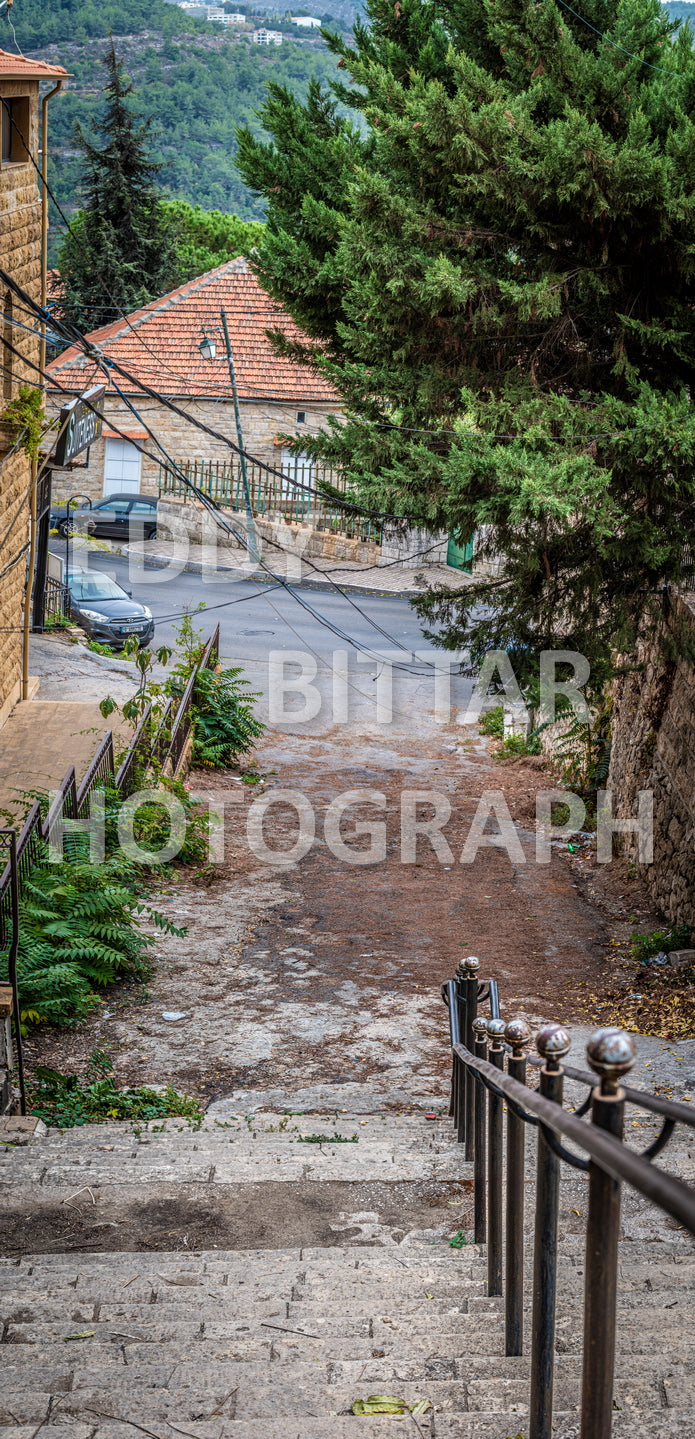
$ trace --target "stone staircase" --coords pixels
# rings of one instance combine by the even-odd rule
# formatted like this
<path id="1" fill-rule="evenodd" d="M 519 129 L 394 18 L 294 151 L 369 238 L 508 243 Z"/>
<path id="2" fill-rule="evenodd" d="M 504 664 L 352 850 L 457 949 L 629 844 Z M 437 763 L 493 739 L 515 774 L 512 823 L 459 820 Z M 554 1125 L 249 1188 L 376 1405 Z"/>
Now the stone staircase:
<path id="1" fill-rule="evenodd" d="M 44 1136 L 0 1151 L 5 1239 L 0 1267 L 0 1419 L 5 1439 L 91 1439 L 175 1439 L 346 1439 L 367 1422 L 367 1434 L 444 1439 L 506 1439 L 528 1434 L 529 1358 L 504 1358 L 502 1300 L 486 1298 L 485 1255 L 473 1245 L 451 1249 L 450 1230 L 470 1212 L 470 1176 L 447 1120 L 410 1116 L 262 1115 L 193 1127 L 176 1120 L 135 1131 L 127 1125 L 92 1126 Z M 650 1210 L 648 1222 L 622 1243 L 614 1439 L 683 1439 L 695 1421 L 695 1248 L 690 1237 Z M 557 1439 L 577 1439 L 582 1347 L 583 1239 L 584 1179 L 573 1174 L 563 1190 L 555 1397 Z M 176 1213 L 175 1201 L 220 1241 L 193 1248 L 184 1227 L 159 1251 L 152 1230 L 132 1228 L 137 1214 Z M 375 1392 L 430 1402 L 427 1414 L 360 1419 L 350 1412 L 353 1402 Z M 266 1210 L 274 1218 L 258 1247 L 239 1247 L 235 1237 L 255 1230 Z M 311 1239 L 311 1219 L 325 1242 L 286 1244 L 299 1223 Z M 532 1222 L 532 1159 L 529 1155 L 527 1217 Z M 347 1141 L 305 1142 L 323 1132 Z M 37 1251 L 42 1232 L 54 1253 Z M 234 1211 L 219 1227 L 225 1201 Z"/>

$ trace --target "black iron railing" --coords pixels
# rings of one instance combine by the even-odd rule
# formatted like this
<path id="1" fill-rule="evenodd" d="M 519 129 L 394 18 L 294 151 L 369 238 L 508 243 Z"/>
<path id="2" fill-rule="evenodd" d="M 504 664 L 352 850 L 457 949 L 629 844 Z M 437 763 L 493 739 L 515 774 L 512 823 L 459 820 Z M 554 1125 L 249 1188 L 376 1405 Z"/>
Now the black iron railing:
<path id="1" fill-rule="evenodd" d="M 45 576 L 41 609 L 41 629 L 46 629 L 66 623 L 70 617 L 70 597 L 68 587 L 51 576 Z"/>
<path id="2" fill-rule="evenodd" d="M 636 1045 L 631 1035 L 616 1029 L 597 1030 L 586 1050 L 593 1074 L 561 1065 L 572 1041 L 561 1025 L 548 1025 L 535 1037 L 540 1060 L 525 1055 L 532 1033 L 523 1018 L 506 1023 L 499 1017 L 496 984 L 490 981 L 486 992 L 478 981 L 479 961 L 470 956 L 441 991 L 448 1009 L 452 1055 L 452 1113 L 458 1136 L 474 1166 L 474 1236 L 476 1244 L 487 1244 L 488 1294 L 505 1297 L 505 1354 L 523 1354 L 525 1139 L 527 1125 L 537 1129 L 529 1439 L 550 1439 L 552 1423 L 560 1165 L 564 1163 L 587 1173 L 589 1189 L 585 1263 L 584 1334 L 580 1439 L 611 1439 L 621 1187 L 625 1182 L 695 1235 L 695 1190 L 652 1164 L 679 1122 L 695 1128 L 695 1116 L 688 1107 L 619 1084 L 634 1062 Z M 661 1134 L 639 1155 L 622 1141 L 626 1103 L 662 1117 Z M 572 1114 L 562 1108 L 564 1076 L 590 1087 L 585 1102 Z M 527 1065 L 540 1067 L 539 1091 L 527 1086 Z M 488 993 L 492 1017 L 479 1016 L 476 1009 Z M 579 1153 L 565 1147 L 567 1139 Z"/>

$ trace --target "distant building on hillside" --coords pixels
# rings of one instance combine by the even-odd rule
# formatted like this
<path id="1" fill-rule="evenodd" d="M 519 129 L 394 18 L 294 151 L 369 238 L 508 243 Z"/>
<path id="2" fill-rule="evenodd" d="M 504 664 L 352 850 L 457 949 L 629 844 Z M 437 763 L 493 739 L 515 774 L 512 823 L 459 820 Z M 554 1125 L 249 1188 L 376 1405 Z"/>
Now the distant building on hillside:
<path id="1" fill-rule="evenodd" d="M 323 22 L 318 18 L 311 16 L 292 16 L 291 20 L 294 25 L 306 28 L 320 28 Z"/>
<path id="2" fill-rule="evenodd" d="M 264 27 L 254 31 L 252 37 L 254 43 L 258 44 L 271 45 L 271 44 L 278 45 L 282 44 L 283 37 L 281 32 L 269 30 Z"/>
<path id="3" fill-rule="evenodd" d="M 30 539 L 30 494 L 36 474 L 26 451 L 17 445 L 17 430 L 6 418 L 7 408 L 16 400 L 23 385 L 33 394 L 42 353 L 36 326 L 21 300 L 7 285 L 0 283 L 0 584 L 0 726 L 22 694 L 22 636 L 23 604 Z M 60 81 L 67 76 L 64 68 L 0 51 L 0 268 L 38 304 L 42 299 L 42 211 L 37 179 L 39 164 L 39 83 Z M 36 537 L 45 575 L 50 499 L 49 474 L 45 470 L 38 476 Z M 42 611 L 38 584 L 34 595 Z"/>

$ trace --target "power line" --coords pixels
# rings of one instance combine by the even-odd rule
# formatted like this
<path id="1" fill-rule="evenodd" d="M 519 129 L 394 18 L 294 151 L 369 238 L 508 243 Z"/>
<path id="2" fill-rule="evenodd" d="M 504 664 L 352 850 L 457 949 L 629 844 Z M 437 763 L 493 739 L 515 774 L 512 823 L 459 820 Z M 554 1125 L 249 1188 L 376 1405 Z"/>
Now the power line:
<path id="1" fill-rule="evenodd" d="M 559 0 L 560 4 L 590 29 L 617 50 L 641 64 L 658 72 L 684 79 L 680 72 L 669 70 L 646 61 L 618 44 L 592 24 L 569 5 L 566 0 Z"/>

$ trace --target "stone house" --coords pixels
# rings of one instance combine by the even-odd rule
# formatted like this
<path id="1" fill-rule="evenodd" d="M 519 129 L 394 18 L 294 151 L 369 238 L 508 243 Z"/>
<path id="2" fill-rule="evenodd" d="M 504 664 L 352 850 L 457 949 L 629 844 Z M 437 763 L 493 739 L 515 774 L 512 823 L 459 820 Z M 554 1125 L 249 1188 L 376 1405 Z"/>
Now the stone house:
<path id="1" fill-rule="evenodd" d="M 291 339 L 303 340 L 301 332 L 262 289 L 244 258 L 226 263 L 118 321 L 89 334 L 90 343 L 129 372 L 133 380 L 101 373 L 95 361 L 73 346 L 49 364 L 48 400 L 54 411 L 102 379 L 107 384 L 103 436 L 90 448 L 87 466 L 54 473 L 53 494 L 57 502 L 78 490 L 95 499 L 125 491 L 158 494 L 161 488 L 176 493 L 176 486 L 167 485 L 164 456 L 147 432 L 149 426 L 173 460 L 207 487 L 211 475 L 230 475 L 238 470 L 236 455 L 225 441 L 238 442 L 234 408 L 221 315 L 225 314 L 232 351 L 245 449 L 260 461 L 289 476 L 297 473 L 297 463 L 278 436 L 312 434 L 325 427 L 328 415 L 339 413 L 339 397 L 329 384 L 296 361 L 275 356 L 266 331 L 279 328 Z M 224 437 L 213 438 L 167 407 L 167 398 Z M 140 421 L 116 391 L 115 383 L 142 417 Z M 157 392 L 158 400 L 145 387 Z"/>
<path id="2" fill-rule="evenodd" d="M 38 385 L 41 350 L 40 336 L 18 326 L 18 321 L 35 329 L 10 289 L 0 281 L 2 340 L 0 348 L 0 379 L 2 398 L 0 409 L 0 726 L 22 694 L 22 626 L 27 554 L 29 549 L 32 464 L 24 450 L 14 448 L 14 433 L 3 421 L 3 412 L 24 384 Z M 60 82 L 67 74 L 63 68 L 0 51 L 1 152 L 0 157 L 0 267 L 39 304 L 42 297 L 42 208 L 37 179 L 39 164 L 39 88 L 42 81 Z"/>

